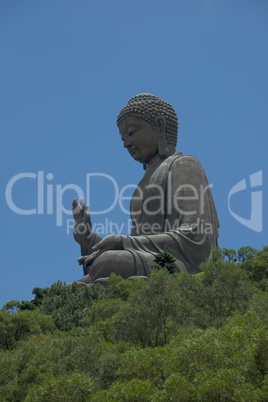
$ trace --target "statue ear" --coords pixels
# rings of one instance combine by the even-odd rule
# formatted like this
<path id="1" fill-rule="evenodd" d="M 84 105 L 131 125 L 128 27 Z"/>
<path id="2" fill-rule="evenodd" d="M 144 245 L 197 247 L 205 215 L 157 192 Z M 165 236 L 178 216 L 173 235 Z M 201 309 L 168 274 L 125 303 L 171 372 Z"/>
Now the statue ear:
<path id="1" fill-rule="evenodd" d="M 164 116 L 160 115 L 160 116 L 155 117 L 154 122 L 155 127 L 159 130 L 159 137 L 158 148 L 158 152 L 160 156 L 165 156 L 169 153 L 169 149 L 166 137 L 166 120 Z"/>

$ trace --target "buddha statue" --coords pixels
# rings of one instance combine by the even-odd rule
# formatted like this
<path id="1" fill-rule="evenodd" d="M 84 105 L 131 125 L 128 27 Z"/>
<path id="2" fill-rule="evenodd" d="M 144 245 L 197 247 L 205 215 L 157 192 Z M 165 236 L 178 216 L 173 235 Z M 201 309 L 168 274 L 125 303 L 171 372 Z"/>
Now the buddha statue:
<path id="1" fill-rule="evenodd" d="M 81 199 L 79 205 L 77 200 L 73 200 L 73 214 L 75 222 L 74 231 L 74 238 L 80 244 L 82 256 L 78 259 L 78 263 L 83 266 L 84 276 L 77 282 L 84 285 L 105 281 L 112 272 L 126 279 L 136 277 L 147 277 L 155 260 L 155 256 L 164 250 L 173 255 L 178 272 L 188 272 L 193 274 L 200 272 L 200 264 L 210 257 L 211 252 L 217 244 L 219 222 L 209 184 L 205 173 L 200 163 L 195 157 L 176 152 L 178 129 L 178 120 L 176 112 L 171 105 L 151 94 L 140 94 L 130 99 L 127 104 L 120 112 L 117 119 L 117 123 L 124 146 L 132 157 L 144 166 L 145 173 L 133 194 L 130 206 L 130 212 L 132 223 L 132 229 L 130 235 L 117 235 L 113 234 L 102 238 L 92 231 L 91 220 L 89 210 Z"/>

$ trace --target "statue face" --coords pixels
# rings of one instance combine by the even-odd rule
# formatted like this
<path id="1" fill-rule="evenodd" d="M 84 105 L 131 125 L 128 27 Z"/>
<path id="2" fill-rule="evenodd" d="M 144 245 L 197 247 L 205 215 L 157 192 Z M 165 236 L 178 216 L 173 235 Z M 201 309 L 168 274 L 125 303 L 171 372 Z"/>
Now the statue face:
<path id="1" fill-rule="evenodd" d="M 135 116 L 131 116 L 126 118 L 121 122 L 119 126 L 119 130 L 124 146 L 128 151 L 133 158 L 141 163 L 148 164 L 158 153 L 159 130 L 152 128 L 152 126 L 144 120 Z"/>

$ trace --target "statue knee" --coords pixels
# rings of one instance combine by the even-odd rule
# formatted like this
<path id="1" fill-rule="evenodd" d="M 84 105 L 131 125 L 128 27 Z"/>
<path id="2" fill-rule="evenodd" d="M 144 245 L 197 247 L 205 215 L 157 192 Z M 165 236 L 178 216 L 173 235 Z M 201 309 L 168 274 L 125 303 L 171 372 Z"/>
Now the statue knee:
<path id="1" fill-rule="evenodd" d="M 110 263 L 110 264 L 113 263 L 114 260 L 116 256 L 116 252 L 112 250 L 108 250 L 110 251 L 106 251 L 101 254 L 96 259 L 93 263 L 92 265 L 92 269 L 100 269 Z"/>
<path id="2" fill-rule="evenodd" d="M 90 270 L 91 274 L 97 275 L 99 277 L 104 277 L 109 276 L 111 272 L 114 272 L 114 268 L 119 264 L 119 260 L 118 255 L 120 253 L 112 250 L 110 250 L 100 254 L 92 264 L 90 268 L 92 268 Z"/>
<path id="3" fill-rule="evenodd" d="M 90 267 L 89 273 L 93 280 L 100 278 L 107 277 L 114 272 L 123 277 L 123 278 L 127 278 L 135 274 L 134 265 L 134 261 L 132 256 L 129 252 L 120 250 L 116 251 L 110 250 L 103 253 L 94 261 Z"/>

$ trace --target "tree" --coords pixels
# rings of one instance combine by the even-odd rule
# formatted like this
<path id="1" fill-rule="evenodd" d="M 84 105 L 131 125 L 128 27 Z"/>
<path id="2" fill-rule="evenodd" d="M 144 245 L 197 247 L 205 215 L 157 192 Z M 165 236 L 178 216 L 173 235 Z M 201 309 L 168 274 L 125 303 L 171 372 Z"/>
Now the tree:
<path id="1" fill-rule="evenodd" d="M 155 256 L 155 263 L 152 267 L 152 269 L 156 269 L 158 270 L 162 268 L 163 268 L 167 269 L 170 274 L 176 273 L 177 269 L 175 262 L 176 261 L 174 257 L 166 251 L 164 250 Z"/>
<path id="2" fill-rule="evenodd" d="M 249 246 L 244 246 L 239 249 L 237 253 L 238 259 L 242 263 L 249 258 L 251 258 L 255 256 L 257 252 L 257 250 L 256 249 Z"/>
<path id="3" fill-rule="evenodd" d="M 256 253 L 252 252 L 248 258 L 242 263 L 242 267 L 247 273 L 251 281 L 254 283 L 262 290 L 268 291 L 268 246 L 264 246 L 262 251 L 257 251 Z"/>
<path id="4" fill-rule="evenodd" d="M 49 288 L 45 296 L 42 300 L 42 304 L 40 306 L 40 310 L 45 313 L 51 315 L 57 328 L 63 331 L 67 331 L 80 325 L 86 314 L 85 308 L 91 306 L 95 300 L 97 300 L 105 298 L 105 290 L 103 286 L 99 285 L 85 286 L 81 287 L 77 283 L 73 283 L 69 286 L 59 281 Z"/>
<path id="5" fill-rule="evenodd" d="M 260 286 L 265 280 L 268 248 L 255 253 L 248 249 L 238 252 L 240 262 L 235 262 L 234 253 L 230 250 L 216 249 L 209 260 L 202 264 L 202 272 L 196 275 L 185 273 L 169 274 L 169 270 L 164 267 L 153 270 L 147 280 L 128 281 L 114 275 L 107 282 L 106 288 L 96 285 L 81 288 L 77 284 L 67 285 L 59 282 L 46 289 L 34 288 L 36 302 L 28 302 L 33 309 L 20 308 L 22 304 L 16 301 L 9 301 L 0 312 L 0 400 L 7 401 L 99 401 L 151 401 L 155 402 L 180 401 L 266 401 L 268 393 L 268 357 L 267 312 L 268 294 Z"/>
<path id="6" fill-rule="evenodd" d="M 20 302 L 16 300 L 12 300 L 4 304 L 1 310 L 4 311 L 9 312 L 7 313 L 13 314 L 17 312 L 20 306 Z"/>
<path id="7" fill-rule="evenodd" d="M 201 268 L 203 271 L 203 275 L 201 281 L 203 285 L 202 290 L 202 307 L 209 315 L 216 328 L 220 328 L 234 310 L 245 311 L 249 298 L 253 295 L 254 291 L 248 280 L 247 276 L 240 266 L 231 261 L 225 261 L 214 254 L 212 258 L 201 264 Z"/>
<path id="8" fill-rule="evenodd" d="M 233 249 L 221 248 L 220 251 L 222 257 L 225 261 L 227 259 L 228 261 L 235 262 L 237 261 L 237 254 L 235 250 Z"/>
<path id="9" fill-rule="evenodd" d="M 147 380 L 143 381 L 137 379 L 133 379 L 129 381 L 117 381 L 113 383 L 109 390 L 105 391 L 100 391 L 92 398 L 92 402 L 138 402 L 136 401 L 144 402 L 148 402 L 153 401 L 152 397 L 157 389 Z"/>
<path id="10" fill-rule="evenodd" d="M 67 375 L 58 376 L 48 375 L 43 383 L 39 385 L 32 385 L 25 399 L 25 402 L 88 402 L 93 394 L 94 386 L 93 381 L 89 378 L 87 374 L 76 371 Z"/>
<path id="11" fill-rule="evenodd" d="M 121 276 L 117 275 L 114 273 L 112 273 L 109 278 L 107 282 L 108 287 L 106 296 L 112 299 L 116 299 L 127 300 L 132 291 L 142 286 L 143 284 L 143 280 L 136 278 L 132 280 L 124 280 Z"/>
<path id="12" fill-rule="evenodd" d="M 52 319 L 48 316 L 39 312 L 34 312 L 27 310 L 21 311 L 11 315 L 6 312 L 0 312 L 0 348 L 6 349 L 10 349 L 16 346 L 18 342 L 27 338 L 35 334 L 44 333 L 52 333 L 55 329 Z"/>
<path id="13" fill-rule="evenodd" d="M 115 317 L 116 338 L 128 341 L 136 342 L 145 347 L 151 346 L 155 347 L 167 343 L 174 328 L 174 323 L 173 318 L 178 307 L 179 297 L 175 282 L 173 280 L 173 276 L 169 275 L 167 270 L 152 271 L 148 279 L 144 282 L 142 287 L 131 293 L 127 301 Z"/>

